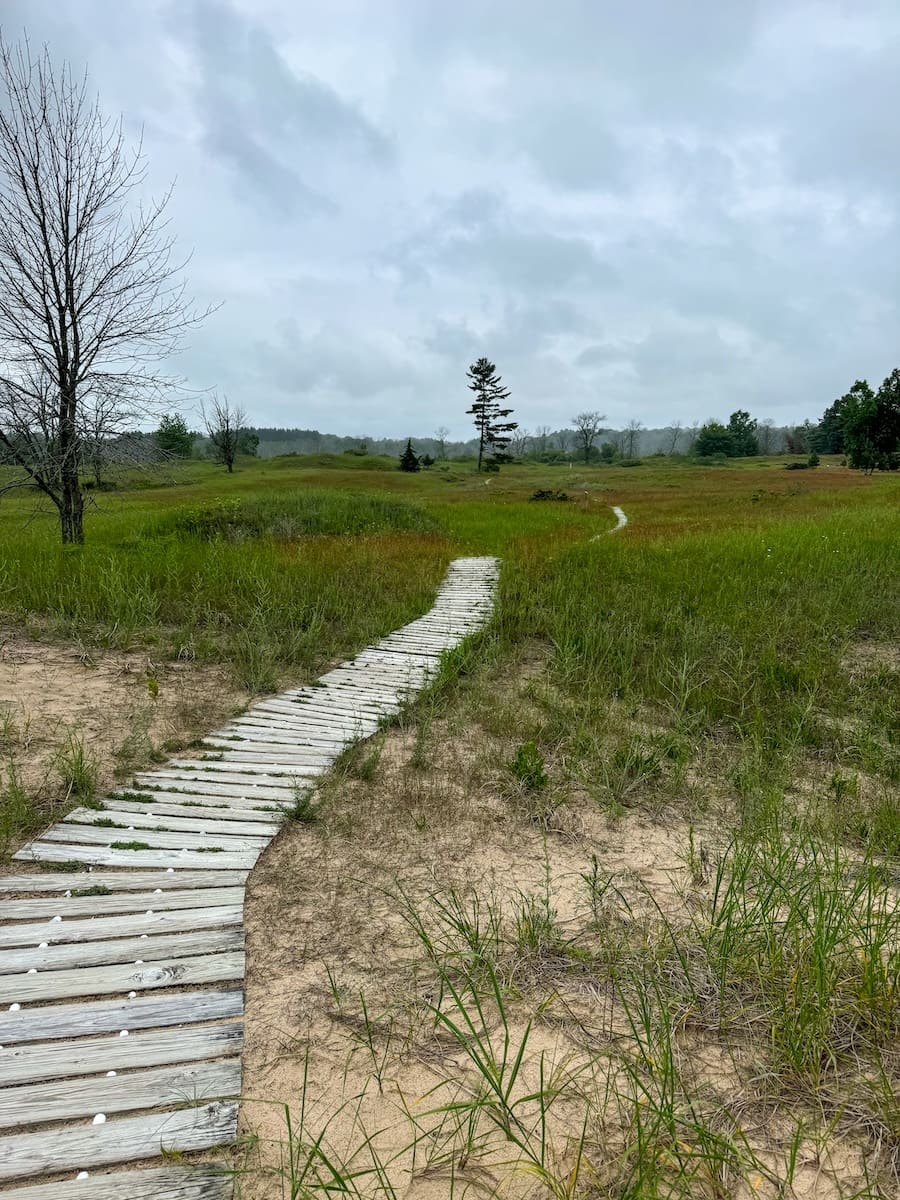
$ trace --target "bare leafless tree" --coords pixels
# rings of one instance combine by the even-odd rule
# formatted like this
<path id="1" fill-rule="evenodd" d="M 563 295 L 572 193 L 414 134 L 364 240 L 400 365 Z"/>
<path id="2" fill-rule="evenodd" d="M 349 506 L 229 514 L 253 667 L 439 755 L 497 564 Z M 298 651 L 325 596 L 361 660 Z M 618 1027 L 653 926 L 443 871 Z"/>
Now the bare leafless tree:
<path id="1" fill-rule="evenodd" d="M 596 440 L 602 430 L 602 422 L 606 419 L 604 414 L 595 411 L 581 412 L 572 419 L 575 431 L 576 442 L 584 457 L 585 464 L 589 463 Z"/>
<path id="2" fill-rule="evenodd" d="M 446 447 L 450 432 L 449 428 L 441 426 L 435 430 L 434 437 L 437 444 L 437 458 L 442 460 L 446 459 L 447 455 Z"/>
<path id="3" fill-rule="evenodd" d="M 545 453 L 548 448 L 551 429 L 548 425 L 542 425 L 537 427 L 533 436 L 533 448 L 536 453 L 541 454 Z"/>
<path id="4" fill-rule="evenodd" d="M 88 93 L 86 77 L 76 79 L 67 65 L 55 70 L 46 50 L 35 57 L 26 41 L 12 47 L 0 40 L 0 448 L 57 507 L 63 542 L 83 542 L 83 495 L 80 478 L 87 436 L 96 444 L 121 431 L 120 416 L 150 409 L 168 383 L 150 367 L 176 349 L 185 331 L 203 316 L 192 311 L 185 297 L 181 263 L 176 262 L 164 215 L 169 197 L 128 210 L 132 195 L 144 182 L 146 170 L 141 150 L 126 148 L 121 121 L 110 121 Z"/>
<path id="5" fill-rule="evenodd" d="M 630 459 L 635 457 L 640 447 L 640 433 L 643 427 L 642 422 L 637 419 L 630 419 L 624 432 L 624 443 L 626 456 Z"/>
<path id="6" fill-rule="evenodd" d="M 528 446 L 531 440 L 531 435 L 527 429 L 519 428 L 512 435 L 510 439 L 510 450 L 515 457 L 520 458 L 527 452 Z"/>
<path id="7" fill-rule="evenodd" d="M 242 432 L 246 426 L 246 413 L 240 406 L 231 404 L 226 397 L 213 396 L 209 406 L 202 406 L 202 417 L 207 436 L 211 443 L 216 461 L 226 466 L 228 473 L 233 472 L 234 464 L 238 451 Z"/>
<path id="8" fill-rule="evenodd" d="M 767 455 L 775 452 L 776 433 L 773 419 L 764 419 L 759 423 L 756 433 L 759 450 L 760 455 Z"/>
<path id="9" fill-rule="evenodd" d="M 683 429 L 682 422 L 677 420 L 668 427 L 669 438 L 667 454 L 672 455 L 676 453 L 678 445 Z"/>

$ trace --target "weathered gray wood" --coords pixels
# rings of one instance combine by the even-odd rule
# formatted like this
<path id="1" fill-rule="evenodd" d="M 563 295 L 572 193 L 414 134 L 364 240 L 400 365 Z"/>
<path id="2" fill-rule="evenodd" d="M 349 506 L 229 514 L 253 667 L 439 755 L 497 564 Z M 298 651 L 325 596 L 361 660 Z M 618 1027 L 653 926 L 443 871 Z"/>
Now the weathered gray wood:
<path id="1" fill-rule="evenodd" d="M 285 762 L 270 762 L 266 759 L 260 760 L 259 755 L 249 750 L 223 751 L 220 764 L 223 771 L 232 771 L 235 775 L 269 777 L 277 776 L 292 786 L 306 787 L 315 783 L 328 768 L 329 764 L 312 767 L 305 763 Z M 242 785 L 247 795 L 252 794 L 255 799 L 257 794 L 250 785 Z M 244 758 L 234 757 L 243 754 Z"/>
<path id="2" fill-rule="evenodd" d="M 39 946 L 43 941 L 49 945 L 74 943 L 105 938 L 125 937 L 135 934 L 188 932 L 194 930 L 229 927 L 242 924 L 243 903 L 217 907 L 160 909 L 152 907 L 155 900 L 162 900 L 162 896 L 143 897 L 147 910 L 123 916 L 99 916 L 83 920 L 64 919 L 60 921 L 49 920 L 37 923 L 9 924 L 0 926 L 0 948 Z"/>
<path id="3" fill-rule="evenodd" d="M 273 726 L 293 731 L 302 736 L 309 732 L 314 738 L 323 737 L 325 746 L 343 745 L 350 741 L 377 731 L 381 722 L 374 722 L 369 729 L 360 731 L 359 727 L 328 724 L 316 725 L 297 719 L 291 715 L 278 712 L 257 714 L 253 718 L 241 719 L 241 724 L 235 727 L 243 729 L 248 726 L 268 728 Z"/>
<path id="4" fill-rule="evenodd" d="M 311 703 L 301 703 L 290 700 L 272 700 L 258 704 L 253 711 L 255 714 L 287 718 L 312 730 L 318 729 L 354 731 L 380 725 L 380 715 L 345 714 L 341 715 L 334 713 L 326 717 L 320 714 Z"/>
<path id="5" fill-rule="evenodd" d="M 189 773 L 189 780 L 198 778 L 248 791 L 252 789 L 254 796 L 258 794 L 260 788 L 288 788 L 293 791 L 293 782 L 280 770 L 273 771 L 268 775 L 254 770 L 235 767 L 229 758 L 229 752 L 232 747 L 240 749 L 240 742 L 229 742 L 226 747 L 206 747 L 206 756 L 201 762 L 202 771 L 198 771 L 186 762 L 174 760 L 170 769 Z M 320 761 L 330 752 L 320 751 L 311 752 L 307 748 L 296 747 L 297 767 L 304 766 L 309 777 L 315 777 L 327 763 Z"/>
<path id="6" fill-rule="evenodd" d="M 128 800 L 108 799 L 103 809 L 115 822 L 120 819 L 115 816 L 116 812 L 145 812 L 147 816 L 166 817 L 180 817 L 186 821 L 213 821 L 242 822 L 251 821 L 259 826 L 272 826 L 272 832 L 276 832 L 281 823 L 281 818 L 274 815 L 267 817 L 249 805 L 242 809 L 230 804 L 217 805 L 195 804 L 168 804 L 154 800 L 149 804 L 142 804 Z"/>
<path id="7" fill-rule="evenodd" d="M 243 905 L 244 887 L 228 888 L 202 888 L 158 891 L 154 890 L 103 895 L 41 897 L 25 899 L 4 899 L 0 904 L 0 916 L 7 921 L 49 922 L 52 917 L 59 915 L 66 921 L 86 915 L 99 918 L 121 914 L 142 912 L 151 907 L 157 911 Z"/>
<path id="8" fill-rule="evenodd" d="M 289 728 L 279 728 L 276 723 L 262 725 L 245 725 L 224 731 L 214 737 L 222 747 L 235 748 L 257 742 L 271 742 L 298 749 L 312 748 L 326 755 L 335 756 L 341 752 L 346 744 L 346 738 L 336 738 L 330 742 L 319 742 L 312 746 L 307 739 L 300 738 Z"/>
<path id="9" fill-rule="evenodd" d="M 368 703 L 377 709 L 390 708 L 400 702 L 411 689 L 407 686 L 396 686 L 377 683 L 371 672 L 359 672 L 355 678 L 351 672 L 331 672 L 327 682 L 328 695 L 338 701 L 345 700 L 354 707 L 358 704 Z"/>
<path id="10" fill-rule="evenodd" d="M 141 960 L 147 964 L 169 959 L 240 951 L 243 946 L 243 930 L 239 928 L 207 928 L 191 932 L 155 933 L 149 921 L 146 937 L 136 934 L 132 937 L 49 945 L 44 949 L 34 946 L 0 951 L 0 976 L 15 976 L 34 968 L 39 974 L 66 971 L 73 968 L 92 967 L 108 964 L 133 964 Z"/>
<path id="11" fill-rule="evenodd" d="M 165 812 L 163 805 L 158 808 L 149 805 L 142 808 L 122 809 L 115 806 L 106 806 L 100 815 L 94 810 L 76 809 L 66 815 L 66 824 L 84 824 L 99 828 L 116 829 L 155 829 L 176 832 L 213 834 L 219 833 L 232 837 L 255 837 L 270 840 L 279 830 L 280 822 L 261 819 L 245 822 L 236 819 L 222 820 L 211 813 L 205 814 L 189 809 L 185 810 L 189 815 L 176 815 Z M 112 827 L 105 823 L 111 820 L 115 823 Z"/>
<path id="12" fill-rule="evenodd" d="M 110 1114 L 187 1104 L 194 1105 L 225 1098 L 235 1099 L 241 1091 L 240 1057 L 207 1062 L 143 1069 L 109 1077 L 105 1074 L 76 1079 L 55 1080 L 43 1083 L 32 1083 L 0 1089 L 0 1127 L 5 1129 L 52 1121 L 93 1117 L 97 1113 Z"/>
<path id="13" fill-rule="evenodd" d="M 201 852 L 166 850 L 136 851 L 110 850 L 100 846 L 34 841 L 12 856 L 18 861 L 79 862 L 107 867 L 159 868 L 207 870 L 220 872 L 224 869 L 248 871 L 258 857 L 257 851 L 235 854 L 205 854 Z"/>
<path id="14" fill-rule="evenodd" d="M 152 1169 L 119 1171 L 106 1173 L 90 1172 L 89 1178 L 39 1183 L 17 1188 L 2 1193 L 11 1200 L 233 1200 L 234 1179 L 230 1173 L 216 1170 L 214 1166 L 203 1164 L 195 1165 L 185 1164 Z"/>
<path id="15" fill-rule="evenodd" d="M 243 1042 L 243 1028 L 240 1020 L 225 1024 L 130 1032 L 127 1037 L 120 1036 L 120 1031 L 100 1037 L 83 1038 L 72 1042 L 53 1042 L 11 1047 L 4 1050 L 0 1078 L 4 1086 L 53 1079 L 99 1074 L 111 1070 L 124 1070 L 231 1057 L 240 1053 Z"/>
<path id="16" fill-rule="evenodd" d="M 240 980 L 244 977 L 245 955 L 241 952 L 212 954 L 134 965 L 123 964 L 46 972 L 34 974 L 0 976 L 0 1005 L 22 1004 L 63 999 L 69 997 L 88 997 L 172 987 Z"/>
<path id="17" fill-rule="evenodd" d="M 101 871 L 65 873 L 49 872 L 38 874 L 0 876 L 0 893 L 63 893 L 93 887 L 105 887 L 114 892 L 135 890 L 217 888 L 242 886 L 249 872 L 245 870 L 211 871 L 199 871 L 180 870 L 175 874 L 164 871 L 109 872 Z"/>
<path id="18" fill-rule="evenodd" d="M 0 1139 L 0 1180 L 7 1181 L 53 1172 L 72 1171 L 158 1156 L 163 1150 L 174 1151 L 201 1150 L 233 1140 L 236 1133 L 238 1108 L 235 1102 L 215 1102 L 201 1107 L 117 1119 L 102 1125 L 78 1125 L 55 1130 L 50 1138 L 43 1132 L 14 1135 Z"/>
<path id="19" fill-rule="evenodd" d="M 272 839 L 266 836 L 248 837 L 236 837 L 217 834 L 159 831 L 143 828 L 112 828 L 62 822 L 42 833 L 42 841 L 109 846 L 114 842 L 142 842 L 140 849 L 154 848 L 198 850 L 212 852 L 213 846 L 232 853 L 239 853 L 247 850 L 263 848 Z"/>
<path id="20" fill-rule="evenodd" d="M 328 767 L 340 751 L 338 746 L 330 752 L 303 746 L 293 742 L 289 747 L 298 766 L 307 766 L 311 774 Z M 203 740 L 205 745 L 215 747 L 216 751 L 223 751 L 226 755 L 221 761 L 227 764 L 229 752 L 253 747 L 252 739 L 234 737 L 228 738 L 210 737 Z"/>
<path id="21" fill-rule="evenodd" d="M 293 796 L 293 786 L 289 780 L 274 780 L 242 778 L 236 783 L 217 780 L 215 772 L 191 768 L 173 767 L 141 778 L 148 787 L 157 787 L 168 792 L 178 792 L 205 795 L 248 799 L 251 792 L 254 801 L 261 797 L 274 800 L 291 800 Z"/>
<path id="22" fill-rule="evenodd" d="M 174 804 L 196 812 L 200 816 L 208 815 L 217 819 L 228 819 L 233 812 L 238 819 L 252 819 L 241 817 L 243 813 L 255 814 L 261 812 L 261 805 L 272 814 L 294 805 L 294 794 L 292 789 L 289 796 L 269 797 L 245 796 L 246 788 L 238 794 L 225 796 L 193 793 L 188 783 L 183 791 L 154 790 L 152 795 L 161 805 Z M 278 820 L 277 816 L 266 817 L 263 812 L 261 820 Z"/>
<path id="23" fill-rule="evenodd" d="M 183 991 L 168 995 L 152 994 L 125 999 L 75 1002 L 59 1005 L 45 1005 L 12 1011 L 0 1010 L 0 1045 L 8 1048 L 14 1044 L 80 1037 L 107 1032 L 118 1032 L 124 1028 L 134 1030 L 221 1020 L 242 1016 L 243 1010 L 243 988 L 233 987 L 225 990 Z"/>
<path id="24" fill-rule="evenodd" d="M 295 744 L 321 750 L 327 752 L 343 746 L 347 739 L 341 734 L 324 734 L 319 737 L 310 737 L 299 731 L 290 723 L 260 716 L 254 719 L 242 718 L 218 731 L 214 736 L 229 737 L 236 736 L 245 738 L 257 734 L 263 734 L 274 731 L 283 733 L 285 737 L 290 737 Z"/>

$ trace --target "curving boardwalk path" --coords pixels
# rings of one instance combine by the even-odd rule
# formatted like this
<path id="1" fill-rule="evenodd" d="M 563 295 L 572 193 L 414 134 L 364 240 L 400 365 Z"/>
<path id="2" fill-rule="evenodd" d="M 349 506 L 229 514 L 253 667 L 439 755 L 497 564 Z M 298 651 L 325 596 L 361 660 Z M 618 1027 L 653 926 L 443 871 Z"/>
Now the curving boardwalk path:
<path id="1" fill-rule="evenodd" d="M 133 789 L 113 793 L 99 810 L 78 808 L 14 856 L 23 863 L 45 864 L 57 870 L 0 877 L 0 1195 L 23 1200 L 221 1200 L 231 1193 L 230 1178 L 207 1170 L 168 1165 L 108 1171 L 117 1165 L 160 1158 L 161 1152 L 202 1150 L 234 1140 L 237 1125 L 243 1004 L 243 898 L 247 874 L 301 794 L 311 789 L 351 741 L 371 735 L 436 673 L 441 655 L 487 623 L 492 607 L 498 566 L 494 558 L 454 560 L 431 611 L 321 677 L 317 684 L 264 700 L 209 738 L 206 757 L 178 759 L 135 778 Z"/>

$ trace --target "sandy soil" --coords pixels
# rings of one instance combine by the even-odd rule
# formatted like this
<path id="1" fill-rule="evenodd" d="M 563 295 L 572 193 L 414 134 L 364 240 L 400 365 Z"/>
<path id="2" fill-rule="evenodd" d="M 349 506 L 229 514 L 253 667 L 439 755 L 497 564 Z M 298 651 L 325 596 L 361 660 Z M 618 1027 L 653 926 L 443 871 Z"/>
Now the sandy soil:
<path id="1" fill-rule="evenodd" d="M 575 937 L 597 917 L 588 879 L 607 879 L 631 903 L 636 922 L 656 904 L 672 911 L 690 902 L 689 829 L 677 812 L 652 820 L 637 810 L 614 822 L 575 795 L 567 805 L 566 829 L 547 832 L 524 820 L 514 798 L 474 764 L 479 747 L 444 730 L 434 732 L 435 752 L 425 769 L 415 769 L 415 739 L 399 730 L 388 733 L 378 762 L 358 763 L 363 779 L 346 776 L 329 789 L 324 822 L 286 829 L 262 857 L 249 882 L 246 909 L 248 964 L 242 1127 L 250 1146 L 241 1161 L 240 1196 L 246 1200 L 281 1200 L 312 1139 L 322 1133 L 330 1154 L 361 1171 L 360 1195 L 381 1195 L 372 1172 L 373 1146 L 399 1197 L 426 1200 L 491 1194 L 517 1200 L 551 1195 L 533 1173 L 509 1167 L 520 1156 L 486 1119 L 473 1135 L 480 1148 L 466 1155 L 471 1130 L 454 1128 L 453 1115 L 434 1111 L 479 1088 L 469 1057 L 447 1027 L 435 1022 L 435 1008 L 456 1015 L 410 925 L 413 912 L 438 940 L 447 933 L 431 898 L 455 891 L 484 924 L 491 908 L 511 927 L 527 912 L 548 912 L 564 938 Z M 512 1046 L 531 1028 L 516 1097 L 536 1088 L 540 1071 L 570 1081 L 548 1120 L 548 1160 L 565 1175 L 583 1120 L 582 1094 L 600 1097 L 615 1070 L 615 1049 L 629 1033 L 626 1016 L 608 981 L 560 968 L 552 950 L 520 950 L 504 958 Z M 771 1110 L 756 1104 L 752 1077 L 760 1064 L 728 1056 L 716 1041 L 699 1033 L 680 1040 L 682 1077 L 739 1120 L 755 1150 L 777 1172 L 786 1151 Z M 856 1148 L 836 1139 L 826 1161 L 810 1143 L 801 1147 L 791 1195 L 806 1200 L 837 1197 L 831 1171 L 846 1181 L 861 1177 Z M 607 1196 L 627 1116 L 619 1101 L 610 1099 L 589 1150 L 598 1196 Z M 745 1188 L 716 1195 L 776 1196 L 777 1190 L 761 1175 Z M 493 1009 L 488 1020 L 490 1041 L 500 1054 L 504 1031 Z M 723 836 L 712 823 L 694 831 L 694 848 Z M 288 1138 L 288 1114 L 295 1135 L 293 1167 Z M 715 1194 L 698 1181 L 697 1196 Z"/>
<path id="2" fill-rule="evenodd" d="M 32 641 L 17 631 L 0 628 L 0 758 L 4 767 L 13 761 L 20 781 L 32 798 L 49 812 L 65 799 L 55 763 L 71 735 L 82 741 L 87 755 L 96 764 L 98 793 L 153 761 L 168 746 L 174 749 L 209 731 L 247 701 L 247 696 L 236 689 L 223 669 L 186 662 L 156 662 L 141 654 L 93 650 L 87 652 L 62 643 Z"/>

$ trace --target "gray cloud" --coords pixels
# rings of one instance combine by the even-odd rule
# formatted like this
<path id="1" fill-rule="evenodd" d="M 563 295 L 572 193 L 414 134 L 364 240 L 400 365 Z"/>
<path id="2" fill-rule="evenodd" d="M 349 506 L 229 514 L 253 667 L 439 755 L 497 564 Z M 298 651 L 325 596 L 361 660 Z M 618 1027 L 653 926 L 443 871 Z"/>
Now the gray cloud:
<path id="1" fill-rule="evenodd" d="M 25 24 L 33 41 L 85 65 L 109 109 L 124 111 L 129 133 L 143 126 L 154 191 L 177 175 L 171 227 L 192 257 L 190 277 L 200 302 L 225 300 L 175 364 L 194 388 L 223 387 L 261 423 L 313 425 L 353 433 L 466 429 L 465 366 L 483 352 L 499 364 L 523 424 L 562 424 L 580 407 L 600 408 L 614 425 L 636 415 L 649 425 L 726 414 L 738 404 L 781 421 L 813 416 L 861 374 L 880 380 L 895 364 L 900 268 L 898 141 L 900 13 L 894 0 L 756 0 L 598 4 L 590 0 L 460 0 L 455 5 L 357 1 L 299 8 L 288 0 L 160 0 L 151 6 L 134 0 L 8 0 L 3 19 L 7 36 Z"/>

